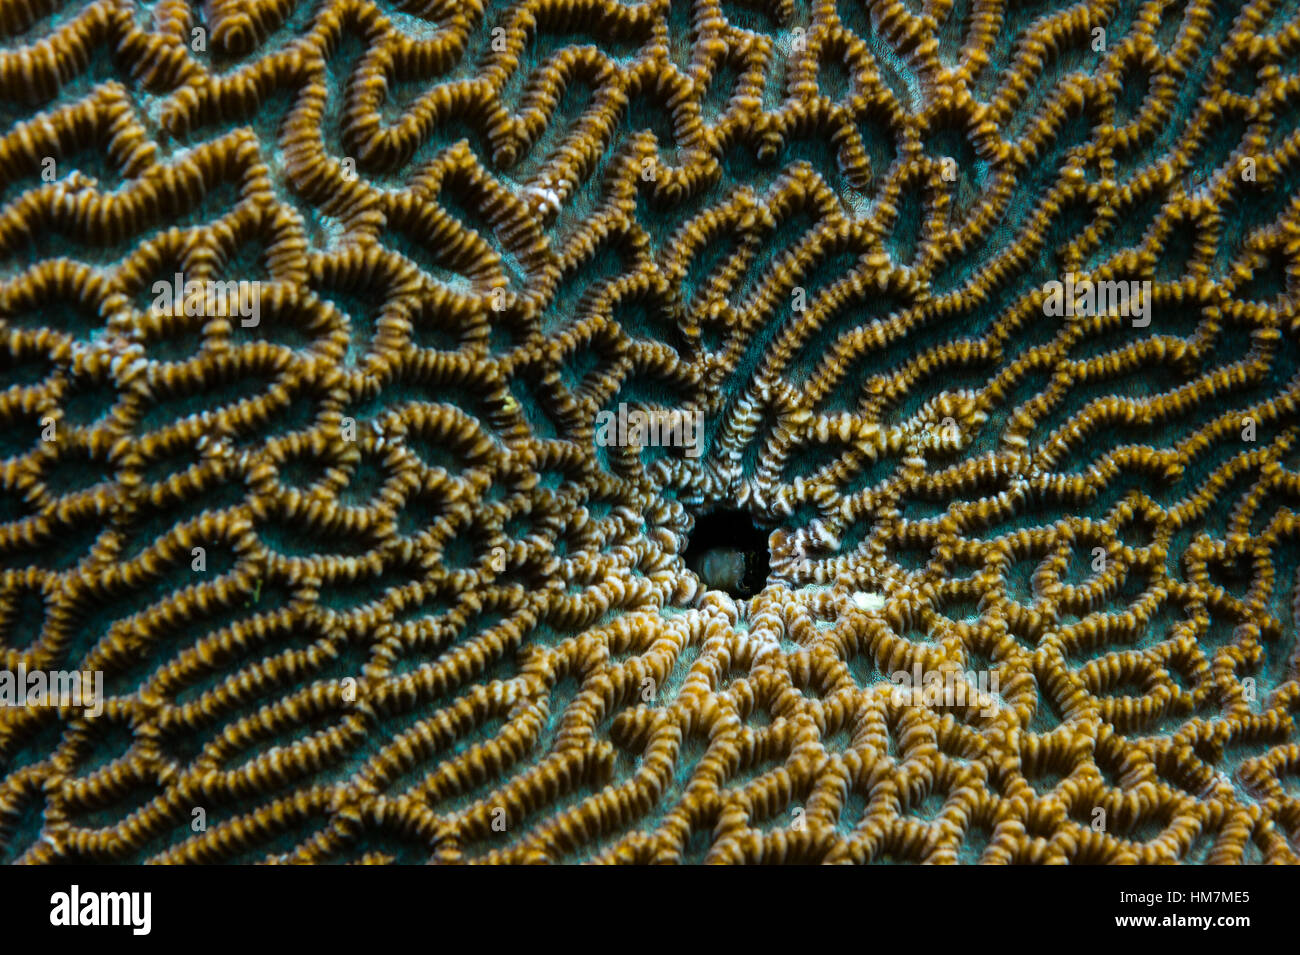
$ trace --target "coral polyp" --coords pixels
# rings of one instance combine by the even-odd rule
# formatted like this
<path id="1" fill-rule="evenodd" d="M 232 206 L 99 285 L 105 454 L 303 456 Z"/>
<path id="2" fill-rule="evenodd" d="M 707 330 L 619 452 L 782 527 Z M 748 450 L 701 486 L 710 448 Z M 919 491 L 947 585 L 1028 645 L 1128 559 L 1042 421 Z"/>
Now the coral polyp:
<path id="1" fill-rule="evenodd" d="M 40 701 L 25 680 L 0 680 L 0 860 L 20 862 L 680 862 L 1300 862 L 1300 7 L 1295 0 L 752 0 L 92 0 L 0 0 L 0 673 L 50 677 Z M 692 533 L 720 507 L 750 516 L 759 535 L 691 558 Z M 60 673 L 101 687 L 93 708 L 54 692 Z"/>

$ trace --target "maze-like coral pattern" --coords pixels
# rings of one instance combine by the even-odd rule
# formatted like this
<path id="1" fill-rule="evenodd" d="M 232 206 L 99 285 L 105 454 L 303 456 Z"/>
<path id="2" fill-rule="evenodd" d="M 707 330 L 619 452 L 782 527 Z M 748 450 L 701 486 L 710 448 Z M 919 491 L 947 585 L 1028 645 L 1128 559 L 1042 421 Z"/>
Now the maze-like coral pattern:
<path id="1" fill-rule="evenodd" d="M 109 696 L 103 715 L 37 707 L 0 709 L 0 857 L 10 861 L 1297 862 L 1300 838 L 1297 646 L 1300 470 L 1300 6 L 1293 0 L 1037 0 L 407 0 L 0 0 L 0 650 L 5 668 L 102 670 Z M 774 582 L 750 602 L 705 590 L 679 557 L 694 513 L 717 501 L 738 502 L 773 525 Z M 705 453 L 595 446 L 593 418 L 620 403 L 703 413 Z M 1045 284 L 1069 273 L 1152 284 L 1148 326 L 1123 315 L 1047 317 Z M 152 287 L 174 277 L 261 282 L 261 323 L 161 311 Z M 962 702 L 895 700 L 890 675 L 916 668 L 994 674 L 997 692 Z"/>

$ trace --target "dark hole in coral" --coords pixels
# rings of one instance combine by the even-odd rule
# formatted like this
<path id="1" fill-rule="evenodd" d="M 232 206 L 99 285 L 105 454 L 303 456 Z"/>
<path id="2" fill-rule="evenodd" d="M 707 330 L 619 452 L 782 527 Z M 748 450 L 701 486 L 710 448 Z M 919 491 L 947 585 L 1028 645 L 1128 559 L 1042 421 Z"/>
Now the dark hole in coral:
<path id="1" fill-rule="evenodd" d="M 710 588 L 721 590 L 735 597 L 746 598 L 758 593 L 766 583 L 770 568 L 768 532 L 759 527 L 750 514 L 730 508 L 713 508 L 697 515 L 684 554 L 686 564 Z"/>

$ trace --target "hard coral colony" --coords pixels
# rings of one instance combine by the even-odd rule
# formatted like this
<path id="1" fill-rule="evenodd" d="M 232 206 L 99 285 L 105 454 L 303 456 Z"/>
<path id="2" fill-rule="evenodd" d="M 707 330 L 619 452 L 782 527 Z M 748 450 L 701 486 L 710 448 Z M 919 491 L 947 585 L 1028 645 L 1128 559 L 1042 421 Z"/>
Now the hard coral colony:
<path id="1" fill-rule="evenodd" d="M 69 705 L 0 707 L 0 857 L 8 861 L 1296 862 L 1300 844 L 1297 631 L 1300 555 L 1300 5 L 1294 0 L 766 0 L 206 0 L 0 0 L 0 645 L 4 671 L 102 673 L 102 714 Z M 619 409 L 703 416 L 698 449 L 593 439 L 596 416 Z M 764 548 L 687 561 L 693 527 L 719 506 L 739 511 L 770 544 Z M 1149 290 L 1093 308 L 1044 307 L 1067 280 Z M 179 279 L 256 288 L 256 321 L 184 292 Z M 912 673 L 939 673 L 962 693 L 894 693 Z M 769 573 L 755 594 L 729 592 L 760 556 Z"/>

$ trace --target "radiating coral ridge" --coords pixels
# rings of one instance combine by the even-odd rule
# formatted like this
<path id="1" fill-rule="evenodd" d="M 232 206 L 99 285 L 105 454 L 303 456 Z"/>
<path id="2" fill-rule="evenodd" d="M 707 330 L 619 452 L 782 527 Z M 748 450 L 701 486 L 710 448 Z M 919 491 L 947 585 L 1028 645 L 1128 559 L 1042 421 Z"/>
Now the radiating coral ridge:
<path id="1" fill-rule="evenodd" d="M 14 677 L 0 710 L 0 858 L 10 862 L 577 862 L 1296 863 L 1300 854 L 1300 5 L 1294 0 L 751 0 L 0 0 L 0 675 L 50 675 L 43 704 Z M 720 504 L 749 513 L 770 541 L 770 578 L 748 599 L 710 587 L 752 566 L 723 554 L 721 576 L 701 582 L 685 557 L 696 519 Z M 627 435 L 630 420 L 699 421 L 694 447 Z M 103 683 L 94 708 L 55 695 L 52 681 L 72 672 Z"/>

